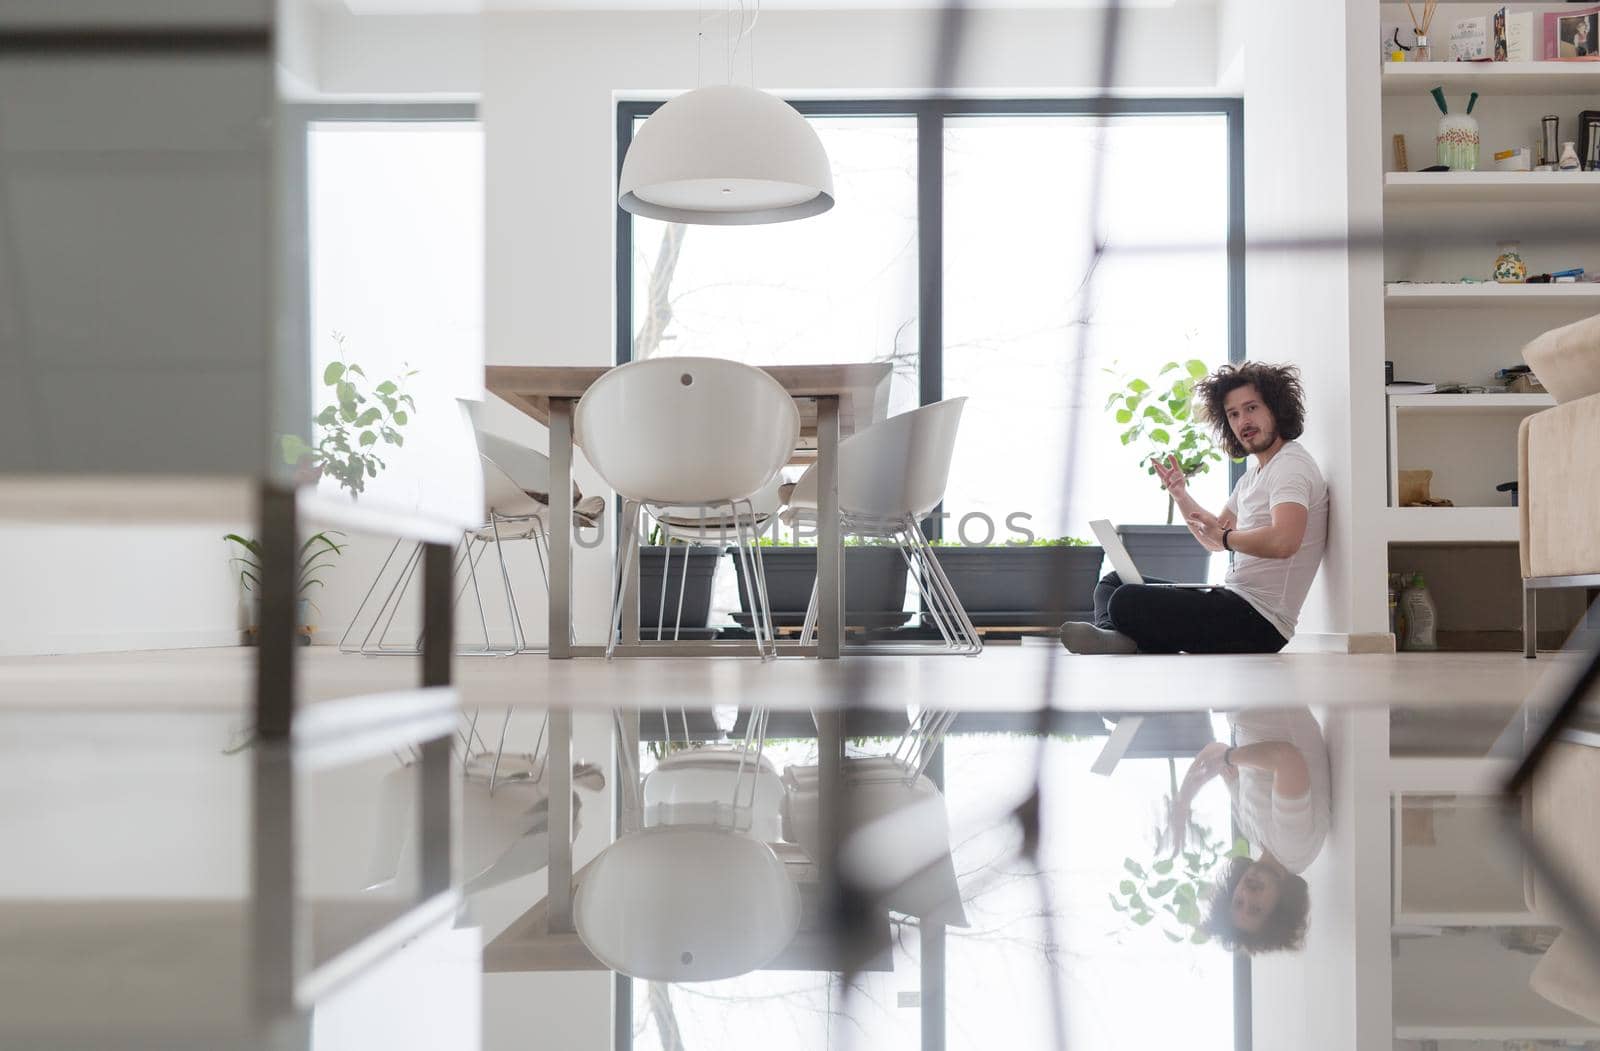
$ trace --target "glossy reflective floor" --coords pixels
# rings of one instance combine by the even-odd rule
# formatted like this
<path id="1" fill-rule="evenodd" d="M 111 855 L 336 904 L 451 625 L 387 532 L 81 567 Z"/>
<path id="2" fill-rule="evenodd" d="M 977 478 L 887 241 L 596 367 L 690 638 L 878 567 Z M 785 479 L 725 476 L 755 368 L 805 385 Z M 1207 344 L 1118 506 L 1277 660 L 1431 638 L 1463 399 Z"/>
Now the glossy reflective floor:
<path id="1" fill-rule="evenodd" d="M 486 966 L 534 983 L 544 976 L 506 952 L 519 919 L 544 898 L 547 851 L 543 706 L 559 695 L 579 710 L 573 758 L 599 768 L 577 779 L 580 867 L 613 841 L 612 703 L 639 712 L 640 772 L 648 778 L 665 758 L 743 739 L 740 699 L 758 682 L 785 701 L 768 725 L 763 753 L 777 776 L 818 762 L 808 703 L 855 701 L 844 728 L 852 758 L 890 753 L 906 725 L 905 702 L 938 701 L 961 710 L 928 774 L 944 810 L 934 889 L 905 893 L 906 827 L 849 819 L 857 795 L 844 795 L 846 840 L 860 863 L 835 882 L 819 882 L 794 799 L 771 838 L 807 904 L 801 930 L 841 950 L 708 983 L 635 981 L 619 1002 L 636 1048 L 841 1047 L 1235 1048 L 1247 1028 L 1257 1048 L 1600 1046 L 1600 984 L 1580 929 L 1529 843 L 1568 873 L 1580 899 L 1600 906 L 1600 754 L 1581 719 L 1529 792 L 1507 804 L 1498 793 L 1573 659 L 1501 655 L 1076 658 L 1042 647 L 992 647 L 981 659 L 859 658 L 838 663 L 460 661 L 463 753 L 477 756 L 462 783 L 462 878 L 473 890 L 461 925 L 481 928 Z M 74 1046 L 109 1046 L 137 1031 L 153 1042 L 224 1032 L 247 995 L 240 960 L 249 868 L 248 652 L 216 651 L 0 662 L 0 840 L 12 846 L 0 876 L 0 1046 L 48 1046 L 51 1027 L 67 1025 L 46 985 L 74 979 L 109 991 L 71 1022 Z M 403 753 L 317 776 L 305 839 L 307 889 L 332 937 L 408 894 L 411 769 Z M 412 661 L 348 658 L 311 651 L 301 665 L 312 695 L 377 691 L 412 680 Z M 505 730 L 504 782 L 486 792 L 483 761 Z M 1047 738 L 1036 734 L 1042 696 L 1052 697 Z M 117 986 L 125 969 L 143 984 Z"/>

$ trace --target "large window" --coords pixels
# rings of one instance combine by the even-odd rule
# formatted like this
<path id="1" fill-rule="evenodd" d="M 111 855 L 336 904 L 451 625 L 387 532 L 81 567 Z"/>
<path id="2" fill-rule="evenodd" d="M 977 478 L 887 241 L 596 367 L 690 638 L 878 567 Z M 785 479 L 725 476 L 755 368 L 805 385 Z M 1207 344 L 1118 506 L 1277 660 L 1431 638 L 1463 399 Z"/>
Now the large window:
<path id="1" fill-rule="evenodd" d="M 1140 446 L 1125 447 L 1107 399 L 1132 378 L 1159 384 L 1167 362 L 1216 364 L 1242 356 L 1239 174 L 1240 108 L 1230 100 L 1125 100 L 1107 117 L 1076 103 L 801 103 L 831 155 L 839 204 L 819 218 L 764 227 L 687 227 L 619 215 L 619 247 L 629 264 L 620 268 L 618 361 L 661 354 L 706 354 L 757 363 L 890 360 L 895 367 L 890 413 L 946 397 L 968 397 L 946 500 L 943 534 L 970 543 L 1066 535 L 1088 538 L 1088 520 L 1165 523 L 1168 503 L 1141 463 Z M 1203 503 L 1221 509 L 1230 476 L 1225 461 L 1196 478 L 1191 488 Z M 619 152 L 656 104 L 623 105 Z M 1104 250 L 1091 251 L 1093 229 Z"/>
<path id="2" fill-rule="evenodd" d="M 1216 363 L 1243 358 L 1241 108 L 1230 100 L 1123 100 L 1108 118 L 1074 102 L 803 102 L 834 164 L 838 205 L 822 217 L 767 227 L 676 226 L 619 214 L 617 360 L 665 354 L 708 354 L 757 364 L 889 360 L 895 367 L 890 413 L 955 395 L 969 397 L 945 503 L 944 535 L 973 543 L 1009 538 L 1008 518 L 1038 536 L 1086 535 L 1089 518 L 1164 523 L 1167 501 L 1120 437 L 1105 403 L 1129 376 L 1155 382 L 1167 361 Z M 1098 741 L 1053 742 L 1046 751 L 1052 822 L 1042 876 L 1017 872 L 1015 826 L 994 820 L 1031 770 L 1037 739 L 1008 735 L 947 739 L 945 787 L 971 928 L 933 934 L 945 964 L 925 987 L 923 932 L 904 920 L 891 975 L 871 975 L 844 1001 L 836 975 L 768 972 L 700 987 L 621 983 L 634 1047 L 828 1046 L 828 1032 L 847 1028 L 864 1047 L 1042 1046 L 1051 1042 L 1050 999 L 1058 991 L 1068 997 L 1072 1046 L 1143 1048 L 1182 1042 L 1205 1048 L 1232 1047 L 1233 969 L 1227 955 L 1210 946 L 1171 945 L 1157 930 L 1131 930 L 1106 902 L 1128 858 L 1149 857 L 1148 833 L 1169 781 L 1165 759 L 1126 762 L 1113 783 L 1085 772 Z M 1224 462 L 1192 485 L 1201 501 L 1220 509 L 1229 482 Z M 619 114 L 619 164 L 635 128 L 657 104 L 624 103 Z M 1049 887 L 1058 949 L 1045 940 L 1036 888 Z M 943 1023 L 945 1044 L 921 1024 L 929 1000 Z M 1225 800 L 1201 818 L 1225 833 Z M 1098 230 L 1104 250 L 1093 254 L 1090 230 Z M 1090 207 L 1096 164 L 1102 191 Z"/>
<path id="3" fill-rule="evenodd" d="M 965 515 L 982 513 L 961 531 L 969 542 L 983 542 L 982 521 L 1002 524 L 1019 512 L 1018 525 L 1043 536 L 1088 535 L 1089 519 L 1140 523 L 1165 522 L 1167 500 L 1140 464 L 1143 447 L 1125 448 L 1106 401 L 1132 377 L 1159 385 L 1165 363 L 1201 360 L 1211 367 L 1229 359 L 1228 128 L 1224 115 L 1159 115 L 1100 118 L 1079 116 L 958 117 L 944 122 L 943 395 L 969 397 L 945 503 L 957 527 Z M 1191 491 L 1202 504 L 1220 510 L 1228 489 L 1225 463 L 1197 477 Z M 1098 200 L 1091 200 L 1096 164 L 1101 168 Z M 1091 223 L 1105 250 L 1092 252 Z M 1183 157 L 1182 165 L 1160 163 L 1157 157 Z"/>
<path id="4" fill-rule="evenodd" d="M 308 329 L 312 415 L 328 411 L 341 397 L 330 370 L 348 369 L 362 401 L 355 421 L 345 420 L 349 448 L 342 463 L 327 455 L 318 491 L 333 497 L 349 496 L 355 471 L 349 455 L 363 456 L 360 501 L 406 512 L 480 507 L 476 478 L 459 472 L 462 457 L 473 458 L 462 405 L 483 396 L 483 133 L 469 106 L 347 107 L 305 108 L 305 132 Z M 326 420 L 319 422 L 319 435 L 329 433 Z"/>

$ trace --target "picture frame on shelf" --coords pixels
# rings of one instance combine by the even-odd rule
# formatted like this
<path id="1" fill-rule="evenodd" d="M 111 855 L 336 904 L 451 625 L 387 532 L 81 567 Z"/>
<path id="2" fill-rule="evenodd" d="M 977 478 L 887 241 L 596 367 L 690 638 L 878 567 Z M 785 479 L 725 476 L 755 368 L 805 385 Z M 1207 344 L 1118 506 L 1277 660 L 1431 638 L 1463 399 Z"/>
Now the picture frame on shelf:
<path id="1" fill-rule="evenodd" d="M 1534 13 L 1530 11 L 1507 12 L 1505 18 L 1505 34 L 1506 60 L 1512 62 L 1529 62 L 1537 60 L 1540 56 L 1535 28 Z"/>
<path id="2" fill-rule="evenodd" d="M 1485 16 L 1459 18 L 1453 22 L 1450 39 L 1450 60 L 1458 62 L 1478 62 L 1491 60 L 1491 19 Z"/>
<path id="3" fill-rule="evenodd" d="M 1569 12 L 1551 12 L 1545 14 L 1545 56 L 1547 60 L 1564 61 L 1600 61 L 1600 5 Z"/>

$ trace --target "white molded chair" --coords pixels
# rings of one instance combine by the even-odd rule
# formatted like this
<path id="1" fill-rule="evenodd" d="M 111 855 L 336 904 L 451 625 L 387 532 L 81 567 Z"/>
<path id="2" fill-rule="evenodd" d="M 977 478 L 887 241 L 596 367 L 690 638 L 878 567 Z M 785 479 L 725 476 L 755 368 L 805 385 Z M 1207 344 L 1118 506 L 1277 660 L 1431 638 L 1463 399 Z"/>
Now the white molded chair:
<path id="1" fill-rule="evenodd" d="M 474 594 L 483 641 L 482 647 L 466 647 L 457 651 L 463 655 L 503 656 L 544 650 L 527 642 L 502 544 L 511 540 L 531 540 L 548 588 L 548 495 L 550 475 L 548 458 L 538 451 L 486 432 L 476 432 L 484 494 L 484 525 L 464 533 L 456 565 L 456 577 L 466 576 L 457 586 L 457 602 L 469 586 Z M 414 544 L 358 645 L 350 641 L 402 544 L 398 540 L 389 552 L 340 641 L 340 652 L 373 655 L 415 655 L 421 651 L 417 639 L 398 644 L 387 641 L 390 631 L 421 560 L 423 545 Z M 491 544 L 495 551 L 511 634 L 509 644 L 493 643 L 478 574 L 478 566 Z M 594 526 L 604 509 L 604 500 L 596 496 L 575 502 L 574 524 Z"/>
<path id="2" fill-rule="evenodd" d="M 628 578 L 637 553 L 642 508 L 669 509 L 677 516 L 687 509 L 706 509 L 733 520 L 738 557 L 757 587 L 760 612 L 753 620 L 757 651 L 764 659 L 777 654 L 762 574 L 753 497 L 771 484 L 794 451 L 800 420 L 790 395 L 765 371 L 738 362 L 700 357 L 667 357 L 633 362 L 610 370 L 588 389 L 574 411 L 575 436 L 593 468 L 625 501 L 607 657 L 615 654 Z"/>
<path id="3" fill-rule="evenodd" d="M 971 655 L 981 651 L 982 642 L 918 524 L 943 500 L 965 398 L 952 398 L 900 414 L 840 441 L 838 453 L 840 520 L 845 533 L 893 540 L 902 554 L 930 617 L 949 652 Z M 800 477 L 789 497 L 789 515 L 815 520 L 817 513 L 817 474 L 814 466 Z M 815 589 L 801 639 L 809 639 L 816 622 Z"/>

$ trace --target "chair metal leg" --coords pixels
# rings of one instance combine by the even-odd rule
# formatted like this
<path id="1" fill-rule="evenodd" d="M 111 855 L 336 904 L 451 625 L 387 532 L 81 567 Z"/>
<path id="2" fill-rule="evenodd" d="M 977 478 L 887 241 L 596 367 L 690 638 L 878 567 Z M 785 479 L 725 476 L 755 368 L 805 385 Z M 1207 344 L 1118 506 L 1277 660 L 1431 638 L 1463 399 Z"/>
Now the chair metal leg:
<path id="1" fill-rule="evenodd" d="M 396 539 L 363 599 L 341 638 L 338 647 L 341 653 L 360 653 L 360 647 L 347 648 L 346 644 L 349 636 L 359 622 L 368 602 L 377 588 L 402 542 Z M 382 607 L 378 613 L 381 617 Z"/>
<path id="2" fill-rule="evenodd" d="M 800 638 L 801 644 L 810 644 L 816 628 L 819 612 L 819 604 L 818 587 L 815 579 L 802 627 Z"/>
<path id="3" fill-rule="evenodd" d="M 499 528 L 499 516 L 491 509 L 489 522 L 499 565 L 512 635 L 512 644 L 506 655 L 525 652 L 528 647 L 518 608 L 516 603 L 511 579 L 504 555 L 502 539 Z"/>
<path id="4" fill-rule="evenodd" d="M 982 640 L 961 604 L 953 586 L 939 564 L 931 545 L 909 516 L 906 520 L 910 535 L 932 572 L 937 588 L 943 595 L 961 630 L 964 639 L 958 651 L 968 655 L 974 655 L 982 651 Z"/>
<path id="5" fill-rule="evenodd" d="M 946 647 L 953 647 L 957 645 L 946 619 L 940 598 L 935 594 L 925 567 L 917 556 L 918 552 L 913 543 L 902 535 L 902 531 L 895 534 L 896 547 L 907 566 L 909 574 L 919 593 L 927 616 L 939 632 Z"/>
<path id="6" fill-rule="evenodd" d="M 388 615 L 385 619 L 380 608 L 380 617 L 375 619 L 373 627 L 363 640 L 361 652 L 365 654 L 378 654 L 395 651 L 386 648 L 384 641 L 387 637 L 393 621 L 411 580 L 422 560 L 425 545 L 418 543 L 411 557 L 403 568 L 401 575 L 397 580 L 395 589 L 391 589 L 391 598 L 386 599 L 384 608 L 388 609 Z M 369 649 L 368 642 L 380 619 L 384 622 L 375 644 L 374 642 Z"/>
<path id="7" fill-rule="evenodd" d="M 664 539 L 664 554 L 662 582 L 658 599 L 658 611 L 655 638 L 658 642 L 663 640 L 665 604 L 670 579 L 672 538 L 669 536 Z M 689 558 L 685 552 L 685 566 Z"/>
<path id="8" fill-rule="evenodd" d="M 747 584 L 747 590 L 752 602 L 751 624 L 758 654 L 763 661 L 776 656 L 775 638 L 769 632 L 771 622 L 770 611 L 763 610 L 762 598 L 765 592 L 756 567 L 756 558 L 747 547 L 748 539 L 744 523 L 735 504 L 730 501 L 728 505 L 733 517 L 737 536 L 736 550 Z"/>
<path id="9" fill-rule="evenodd" d="M 689 551 L 686 545 L 682 568 L 680 572 L 680 585 L 677 606 L 674 623 L 673 642 L 680 639 L 682 614 L 687 585 L 687 577 L 689 566 Z M 664 565 L 663 578 L 663 603 L 665 598 L 666 584 L 668 576 Z M 667 537 L 667 545 L 670 550 L 671 538 Z"/>
<path id="10" fill-rule="evenodd" d="M 1524 581 L 1523 590 L 1523 648 L 1525 658 L 1535 659 L 1537 655 L 1537 589 L 1530 587 Z"/>
<path id="11" fill-rule="evenodd" d="M 777 655 L 775 626 L 768 589 L 765 580 L 758 519 L 753 503 L 747 500 L 745 505 L 750 514 L 752 547 L 755 565 L 755 582 L 759 599 L 760 610 L 765 622 L 767 636 L 772 649 L 773 657 Z"/>
<path id="12" fill-rule="evenodd" d="M 615 561 L 614 600 L 605 656 L 607 660 L 613 659 L 622 629 L 624 599 L 629 594 L 628 582 L 638 547 L 637 539 L 641 506 L 633 501 L 625 501 L 623 513 L 623 535 L 619 538 L 620 546 L 618 557 Z"/>

